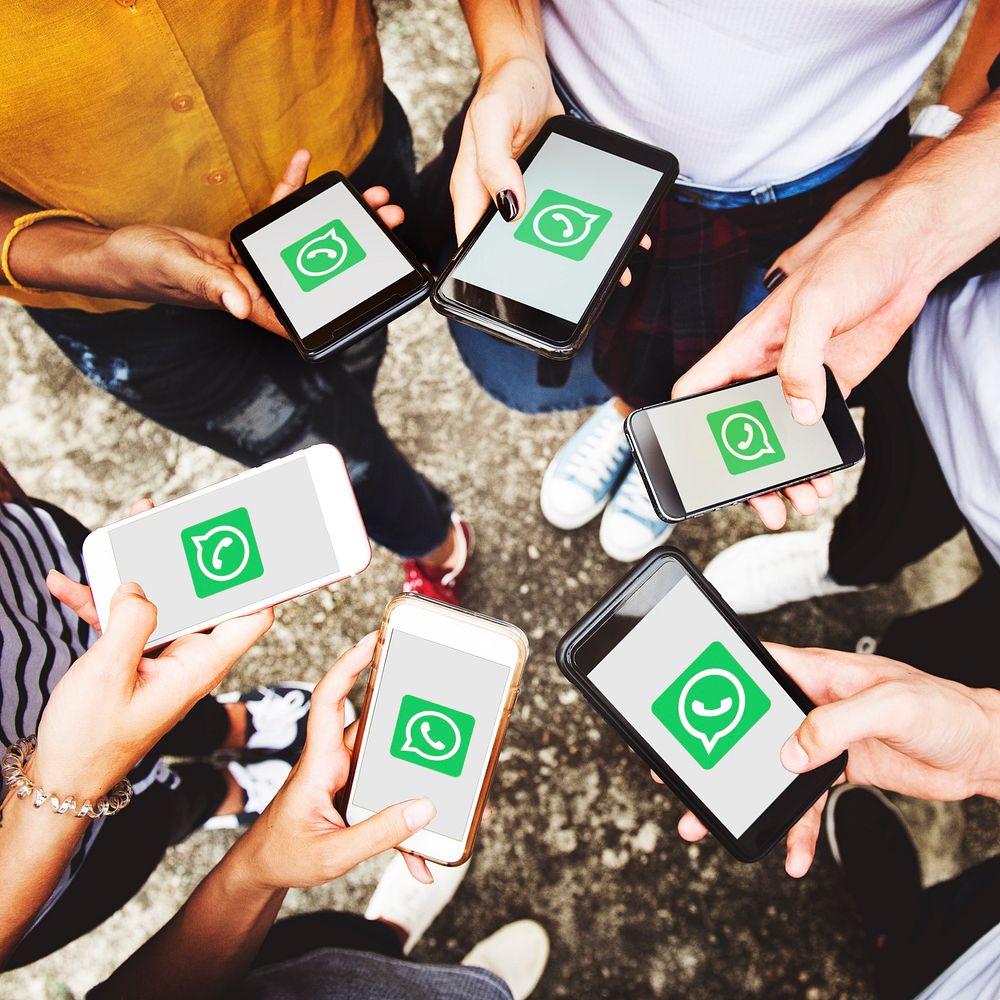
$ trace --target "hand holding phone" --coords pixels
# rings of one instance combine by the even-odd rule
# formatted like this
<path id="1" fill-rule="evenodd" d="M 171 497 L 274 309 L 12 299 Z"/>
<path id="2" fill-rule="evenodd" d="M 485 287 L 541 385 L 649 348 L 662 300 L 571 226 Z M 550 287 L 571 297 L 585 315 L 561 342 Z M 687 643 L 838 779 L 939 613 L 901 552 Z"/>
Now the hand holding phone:
<path id="1" fill-rule="evenodd" d="M 517 627 L 417 596 L 405 595 L 390 602 L 384 616 L 355 742 L 351 778 L 343 794 L 345 818 L 350 825 L 363 822 L 390 803 L 417 796 L 429 798 L 438 812 L 428 826 L 403 842 L 400 849 L 439 864 L 457 865 L 469 858 L 528 652 L 527 639 Z"/>

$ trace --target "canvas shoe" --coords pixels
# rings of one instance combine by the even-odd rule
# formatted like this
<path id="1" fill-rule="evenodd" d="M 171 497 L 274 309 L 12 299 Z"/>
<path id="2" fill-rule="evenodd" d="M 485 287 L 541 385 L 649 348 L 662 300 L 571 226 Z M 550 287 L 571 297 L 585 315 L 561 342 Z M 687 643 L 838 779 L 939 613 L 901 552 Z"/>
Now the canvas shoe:
<path id="1" fill-rule="evenodd" d="M 629 563 L 639 559 L 656 546 L 664 543 L 676 526 L 660 519 L 653 509 L 647 491 L 637 467 L 633 464 L 606 507 L 600 526 L 600 542 L 606 554 L 617 561 Z"/>
<path id="2" fill-rule="evenodd" d="M 477 944 L 462 960 L 462 965 L 484 968 L 493 973 L 505 982 L 510 990 L 514 1000 L 526 1000 L 532 993 L 540 980 L 548 961 L 550 947 L 547 933 L 540 924 L 532 920 L 522 919 L 505 925 Z"/>
<path id="3" fill-rule="evenodd" d="M 444 567 L 434 567 L 419 559 L 402 559 L 404 574 L 403 593 L 413 593 L 458 606 L 461 598 L 461 586 L 475 547 L 475 534 L 471 524 L 453 513 L 451 517 L 452 522 L 458 529 L 455 549 Z"/>
<path id="4" fill-rule="evenodd" d="M 244 803 L 242 810 L 237 813 L 214 816 L 205 822 L 204 829 L 209 830 L 245 828 L 251 825 L 267 807 L 283 785 L 293 766 L 286 760 L 275 758 L 245 764 L 230 762 L 227 766 L 229 773 L 243 791 Z"/>

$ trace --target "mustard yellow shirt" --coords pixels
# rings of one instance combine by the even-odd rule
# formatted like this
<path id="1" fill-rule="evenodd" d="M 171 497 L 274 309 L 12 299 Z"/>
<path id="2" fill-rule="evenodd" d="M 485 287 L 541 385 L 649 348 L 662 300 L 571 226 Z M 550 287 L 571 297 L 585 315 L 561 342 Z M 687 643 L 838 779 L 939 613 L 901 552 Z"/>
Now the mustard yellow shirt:
<path id="1" fill-rule="evenodd" d="M 233 225 L 265 206 L 293 151 L 304 146 L 312 152 L 311 178 L 332 168 L 351 173 L 371 150 L 382 124 L 382 69 L 372 0 L 28 0 L 4 0 L 0 6 L 0 183 L 43 208 L 68 208 L 85 212 L 110 228 L 141 222 L 177 225 L 225 238 Z M 29 293 L 0 286 L 0 293 L 34 306 L 104 311 L 135 304 L 57 292 Z"/>

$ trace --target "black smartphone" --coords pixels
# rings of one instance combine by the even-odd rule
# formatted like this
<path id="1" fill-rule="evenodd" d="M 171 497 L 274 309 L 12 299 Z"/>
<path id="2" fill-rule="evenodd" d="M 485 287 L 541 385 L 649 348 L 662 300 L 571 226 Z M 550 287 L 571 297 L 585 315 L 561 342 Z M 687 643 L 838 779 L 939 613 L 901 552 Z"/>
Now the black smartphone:
<path id="1" fill-rule="evenodd" d="M 687 558 L 674 548 L 662 547 L 653 551 L 605 596 L 562 638 L 556 654 L 560 669 L 641 758 L 679 797 L 730 852 L 743 862 L 760 860 L 845 770 L 847 753 L 807 774 L 796 775 L 783 769 L 779 750 L 813 706 Z"/>
<path id="2" fill-rule="evenodd" d="M 517 161 L 523 173 L 528 202 L 520 223 L 506 223 L 492 205 L 439 276 L 432 293 L 432 303 L 439 312 L 555 360 L 567 359 L 577 353 L 643 237 L 658 206 L 679 173 L 676 158 L 669 152 L 566 115 L 550 119 Z"/>
<path id="3" fill-rule="evenodd" d="M 800 425 L 792 416 L 776 373 L 636 410 L 626 420 L 625 433 L 656 513 L 665 521 L 679 521 L 856 464 L 865 456 L 863 442 L 830 368 L 826 368 L 826 405 L 822 420 L 811 426 Z"/>
<path id="4" fill-rule="evenodd" d="M 242 261 L 304 358 L 316 362 L 347 346 L 417 305 L 429 294 L 431 278 L 412 252 L 391 232 L 342 173 L 328 172 L 233 228 L 230 238 Z"/>

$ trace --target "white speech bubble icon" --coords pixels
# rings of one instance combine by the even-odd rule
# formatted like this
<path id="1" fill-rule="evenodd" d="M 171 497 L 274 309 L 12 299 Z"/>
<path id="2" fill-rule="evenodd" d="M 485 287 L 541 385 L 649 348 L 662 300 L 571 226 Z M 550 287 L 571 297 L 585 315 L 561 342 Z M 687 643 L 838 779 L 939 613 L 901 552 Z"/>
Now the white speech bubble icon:
<path id="1" fill-rule="evenodd" d="M 569 247 L 579 244 L 588 237 L 595 221 L 599 219 L 599 215 L 586 212 L 571 204 L 557 204 L 548 206 L 535 216 L 532 227 L 537 238 L 548 245 L 560 247 Z M 541 231 L 540 222 L 547 216 L 551 216 L 552 222 L 561 224 L 563 231 L 562 238 L 553 240 Z M 577 224 L 573 221 L 574 216 L 583 223 L 581 231 L 576 236 Z"/>
<path id="2" fill-rule="evenodd" d="M 315 277 L 327 275 L 339 269 L 347 259 L 348 249 L 345 240 L 336 234 L 335 228 L 331 227 L 328 231 L 312 239 L 301 247 L 296 257 L 296 267 L 303 274 Z M 314 246 L 319 243 L 335 243 L 335 249 L 325 246 Z M 321 267 L 324 257 L 329 266 Z M 311 265 L 306 267 L 306 261 Z"/>
<path id="3" fill-rule="evenodd" d="M 413 753 L 429 760 L 440 762 L 450 759 L 458 752 L 461 746 L 461 733 L 454 720 L 444 713 L 432 710 L 423 710 L 411 716 L 406 725 L 405 740 L 399 750 Z M 454 735 L 454 742 L 449 750 L 447 742 L 433 739 L 430 734 L 430 718 L 440 719 L 447 723 Z M 413 728 L 420 720 L 424 720 L 418 728 L 422 742 L 439 753 L 429 753 L 413 743 Z"/>
<path id="4" fill-rule="evenodd" d="M 211 580 L 218 582 L 225 582 L 238 576 L 245 569 L 250 557 L 250 546 L 246 535 L 238 528 L 227 525 L 219 525 L 200 536 L 192 536 L 191 540 L 196 549 L 198 566 L 202 573 Z M 233 544 L 242 545 L 242 556 L 238 566 L 230 572 L 222 573 L 222 553 Z M 224 534 L 211 549 L 206 562 L 206 542 L 220 533 Z"/>
<path id="5" fill-rule="evenodd" d="M 775 450 L 771 444 L 765 427 L 757 417 L 749 413 L 737 412 L 727 417 L 723 423 L 719 433 L 727 450 L 736 457 L 745 461 L 753 461 L 766 454 L 775 454 Z M 731 423 L 738 420 L 743 422 L 743 426 L 737 430 L 743 436 L 734 445 L 729 439 L 727 431 Z M 749 451 L 755 436 L 755 432 L 760 435 L 761 445 L 757 451 Z"/>
<path id="6" fill-rule="evenodd" d="M 689 679 L 681 690 L 678 701 L 678 716 L 683 727 L 692 736 L 701 741 L 705 748 L 706 754 L 711 755 L 715 747 L 721 739 L 735 730 L 744 714 L 746 706 L 746 695 L 744 687 L 736 676 L 723 668 L 714 667 L 702 670 Z M 687 697 L 693 686 L 703 679 L 712 676 L 724 677 L 733 685 L 737 700 L 737 707 L 733 719 L 727 726 L 710 736 L 694 727 L 687 714 Z M 696 714 L 704 718 L 715 718 L 732 707 L 731 699 L 725 698 L 717 709 L 697 708 L 701 704 L 697 702 L 691 707 Z"/>

